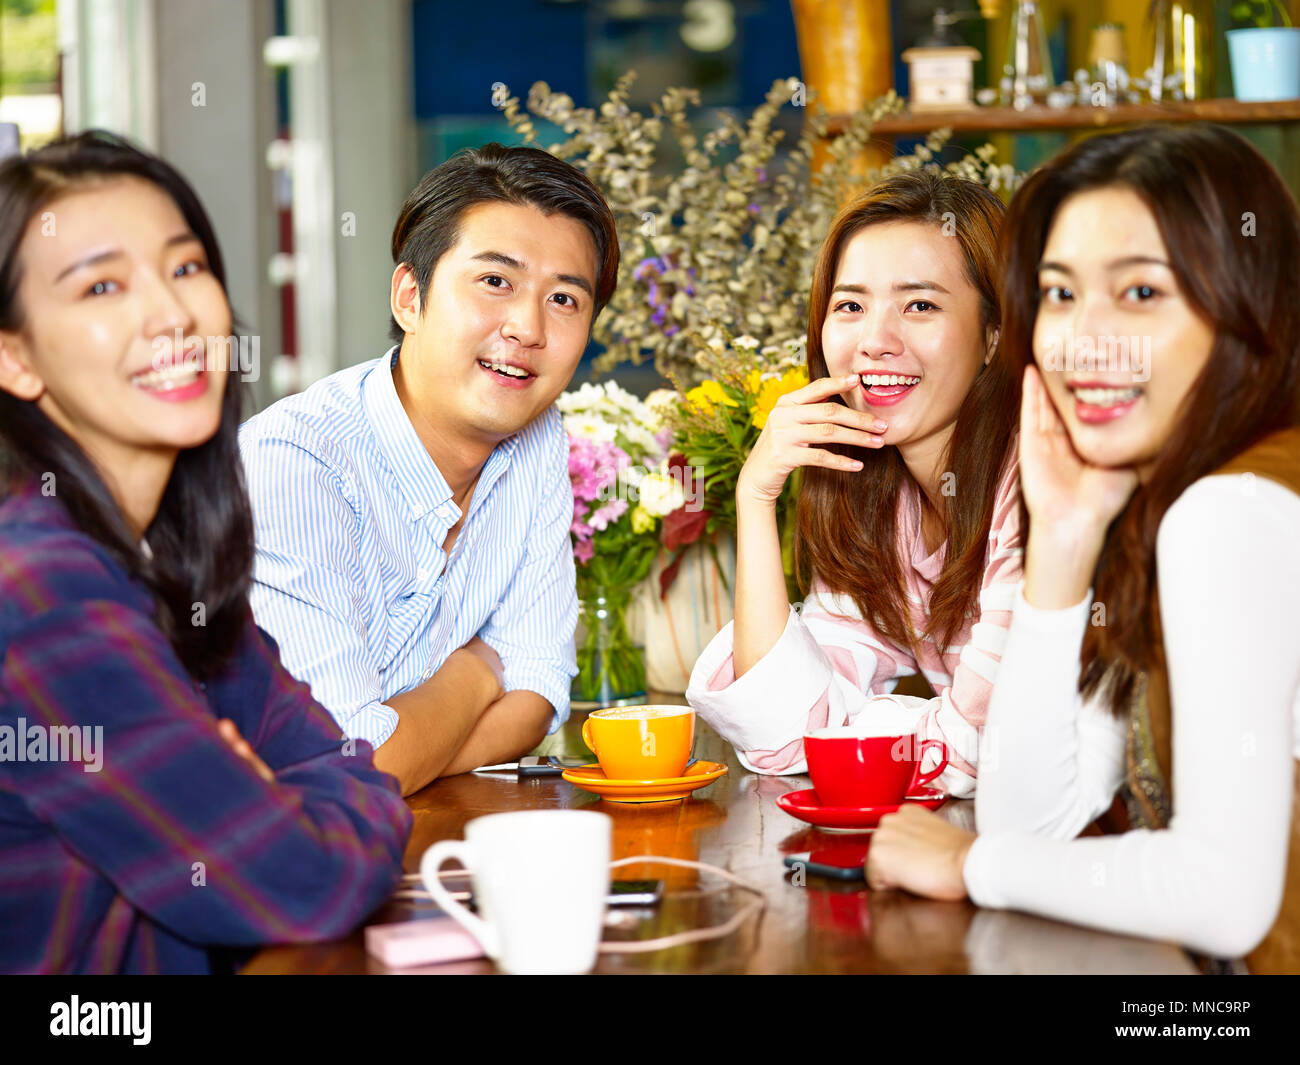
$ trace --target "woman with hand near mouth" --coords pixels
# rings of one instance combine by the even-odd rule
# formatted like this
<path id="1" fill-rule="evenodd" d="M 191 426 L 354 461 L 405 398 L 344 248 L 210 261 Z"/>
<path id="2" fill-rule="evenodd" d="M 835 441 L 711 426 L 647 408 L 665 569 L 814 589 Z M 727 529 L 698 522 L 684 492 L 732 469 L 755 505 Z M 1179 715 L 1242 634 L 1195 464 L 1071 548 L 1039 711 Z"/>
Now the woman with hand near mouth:
<path id="1" fill-rule="evenodd" d="M 345 935 L 385 898 L 399 878 L 411 817 L 391 778 L 375 770 L 364 743 L 350 751 L 329 715 L 281 665 L 275 643 L 255 625 L 247 597 L 253 569 L 253 525 L 237 446 L 241 381 L 201 338 L 230 337 L 232 320 L 216 236 L 193 190 L 171 166 L 106 134 L 91 132 L 0 163 L 0 525 L 0 972 L 206 972 L 227 969 L 233 959 L 213 951 Z M 97 736 L 95 765 L 69 737 Z M 45 736 L 65 736 L 57 759 Z"/>
<path id="2" fill-rule="evenodd" d="M 1295 635 L 1296 592 L 1300 585 L 1300 320 L 1293 287 L 1300 272 L 1300 216 L 1279 174 L 1243 138 L 1221 127 L 1151 127 L 1085 140 L 1033 175 L 1012 202 L 1006 222 L 1003 345 L 1025 371 L 1019 465 L 1027 514 L 1025 576 L 992 699 L 984 743 L 997 745 L 976 797 L 977 837 L 913 809 L 885 819 L 873 840 L 867 871 L 870 884 L 1037 913 L 1121 933 L 1173 940 L 1214 958 L 1247 957 L 1252 972 L 1300 972 L 1300 644 Z M 1102 343 L 1133 334 L 1150 339 L 1149 379 L 1070 364 L 1061 342 L 1066 335 Z M 1123 789 L 1134 830 L 1117 837 L 1073 839 Z"/>
<path id="3" fill-rule="evenodd" d="M 1003 205 L 989 190 L 966 180 L 916 171 L 884 180 L 839 213 L 824 243 L 811 286 L 808 339 L 810 385 L 784 397 L 772 412 L 737 482 L 738 544 L 735 621 L 716 637 L 695 665 L 687 698 L 705 720 L 735 745 L 745 766 L 763 773 L 805 773 L 802 738 L 809 729 L 849 724 L 946 741 L 950 765 L 937 782 L 952 794 L 967 795 L 974 789 L 978 740 L 1020 570 L 1019 511 L 1013 441 L 1019 375 L 999 356 L 995 250 Z M 774 506 L 789 475 L 802 468 L 796 547 L 801 578 L 810 577 L 811 593 L 799 609 L 788 604 Z M 899 678 L 922 673 L 939 696 L 929 699 L 891 694 Z"/>

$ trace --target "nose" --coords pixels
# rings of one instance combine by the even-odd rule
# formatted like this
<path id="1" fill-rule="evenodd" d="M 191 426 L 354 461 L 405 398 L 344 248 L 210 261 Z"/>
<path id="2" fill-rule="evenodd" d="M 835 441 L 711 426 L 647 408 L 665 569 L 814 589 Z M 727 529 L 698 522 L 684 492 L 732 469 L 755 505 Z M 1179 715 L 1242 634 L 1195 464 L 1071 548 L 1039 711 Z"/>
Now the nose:
<path id="1" fill-rule="evenodd" d="M 165 337 L 169 340 L 174 340 L 176 330 L 180 330 L 183 336 L 189 333 L 195 322 L 194 316 L 177 286 L 153 269 L 141 268 L 136 281 L 136 291 L 140 293 L 143 305 L 143 316 L 142 327 L 146 337 L 152 340 Z"/>
<path id="2" fill-rule="evenodd" d="M 881 359 L 893 357 L 902 353 L 903 345 L 900 316 L 893 306 L 879 301 L 864 317 L 858 339 L 858 348 L 861 353 L 872 359 Z"/>
<path id="3" fill-rule="evenodd" d="M 544 317 L 542 309 L 531 295 L 524 294 L 510 302 L 501 329 L 502 338 L 513 340 L 524 347 L 537 347 L 544 345 L 545 335 Z"/>
<path id="4" fill-rule="evenodd" d="M 1113 307 L 1110 301 L 1101 294 L 1092 295 L 1076 293 L 1074 313 L 1070 322 L 1071 329 L 1076 337 L 1086 337 L 1095 344 L 1105 337 L 1111 336 L 1115 331 L 1116 324 L 1113 320 Z"/>

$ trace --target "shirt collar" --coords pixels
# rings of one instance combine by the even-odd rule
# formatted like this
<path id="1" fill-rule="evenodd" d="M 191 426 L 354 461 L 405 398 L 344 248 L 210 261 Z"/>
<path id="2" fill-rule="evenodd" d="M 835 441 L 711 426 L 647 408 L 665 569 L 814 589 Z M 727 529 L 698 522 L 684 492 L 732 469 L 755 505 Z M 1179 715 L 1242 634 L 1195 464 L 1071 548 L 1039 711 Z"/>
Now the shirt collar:
<path id="1" fill-rule="evenodd" d="M 435 510 L 452 525 L 459 516 L 449 486 L 416 432 L 396 392 L 393 375 L 400 349 L 394 344 L 363 381 L 363 404 L 378 445 L 395 474 L 409 518 L 416 522 Z M 470 509 L 474 510 L 508 466 L 518 443 L 517 434 L 501 442 L 493 451 L 485 464 L 473 494 Z"/>

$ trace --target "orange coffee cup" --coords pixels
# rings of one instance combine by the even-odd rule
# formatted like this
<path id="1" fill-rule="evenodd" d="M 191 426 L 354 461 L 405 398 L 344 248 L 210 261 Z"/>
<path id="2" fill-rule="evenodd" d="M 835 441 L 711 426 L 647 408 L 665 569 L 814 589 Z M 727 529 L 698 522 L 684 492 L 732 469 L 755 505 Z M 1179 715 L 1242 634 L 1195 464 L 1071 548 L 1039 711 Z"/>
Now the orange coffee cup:
<path id="1" fill-rule="evenodd" d="M 641 705 L 598 710 L 589 714 L 582 728 L 583 742 L 595 753 L 606 778 L 613 780 L 651 780 L 679 777 L 690 759 L 693 744 L 695 716 L 691 707 L 678 705 Z"/>

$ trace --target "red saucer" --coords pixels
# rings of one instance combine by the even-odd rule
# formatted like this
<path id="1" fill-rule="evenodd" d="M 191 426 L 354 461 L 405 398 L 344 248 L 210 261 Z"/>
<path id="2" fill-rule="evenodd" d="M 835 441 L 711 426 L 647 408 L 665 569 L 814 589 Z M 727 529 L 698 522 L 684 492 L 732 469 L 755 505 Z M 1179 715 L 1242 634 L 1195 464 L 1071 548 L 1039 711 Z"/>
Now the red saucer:
<path id="1" fill-rule="evenodd" d="M 792 816 L 808 823 L 826 828 L 871 829 L 877 827 L 881 818 L 898 810 L 902 804 L 892 804 L 864 807 L 827 807 L 820 804 L 813 788 L 784 793 L 776 798 L 777 806 Z M 924 787 L 904 798 L 904 803 L 915 803 L 933 811 L 948 800 L 949 796 L 938 788 Z"/>

